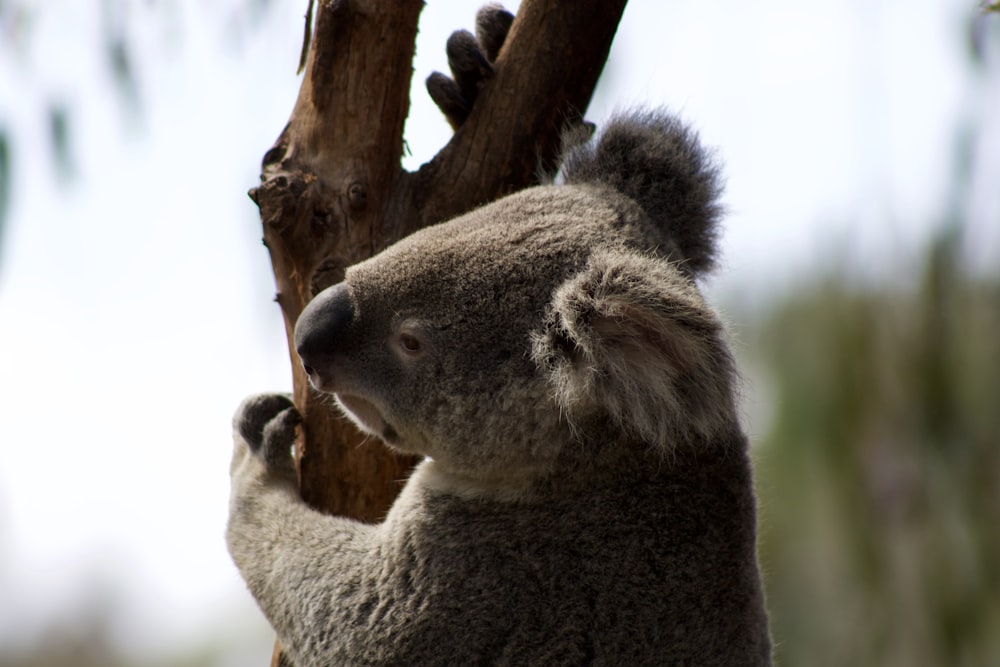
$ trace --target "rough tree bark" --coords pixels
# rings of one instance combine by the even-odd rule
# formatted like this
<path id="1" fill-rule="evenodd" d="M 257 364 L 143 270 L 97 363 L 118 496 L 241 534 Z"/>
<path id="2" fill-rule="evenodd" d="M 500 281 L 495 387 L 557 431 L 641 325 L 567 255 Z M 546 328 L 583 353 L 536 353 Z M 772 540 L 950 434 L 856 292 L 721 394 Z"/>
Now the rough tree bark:
<path id="1" fill-rule="evenodd" d="M 400 163 L 417 24 L 423 0 L 319 0 L 302 85 L 289 122 L 263 160 L 261 184 L 249 192 L 260 209 L 265 244 L 270 254 L 292 362 L 295 404 L 305 418 L 295 447 L 302 497 L 318 510 L 371 522 L 381 519 L 415 461 L 395 456 L 375 443 L 363 443 L 364 437 L 332 411 L 328 401 L 312 393 L 291 342 L 294 324 L 305 305 L 320 290 L 341 280 L 347 266 L 367 258 L 411 232 L 535 183 L 540 167 L 553 167 L 563 127 L 582 118 L 602 69 L 626 0 L 524 0 L 494 65 L 495 75 L 482 87 L 468 117 L 445 147 L 414 174 L 403 170 Z M 271 665 L 287 664 L 277 646 Z"/>

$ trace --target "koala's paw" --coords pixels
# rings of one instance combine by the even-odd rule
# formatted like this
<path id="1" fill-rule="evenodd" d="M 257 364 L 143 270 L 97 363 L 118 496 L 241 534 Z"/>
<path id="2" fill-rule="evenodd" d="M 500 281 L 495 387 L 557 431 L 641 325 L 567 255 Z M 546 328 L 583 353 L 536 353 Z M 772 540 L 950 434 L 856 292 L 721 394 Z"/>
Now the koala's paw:
<path id="1" fill-rule="evenodd" d="M 467 118 L 482 85 L 492 77 L 494 72 L 493 65 L 506 38 L 515 16 L 497 3 L 488 3 L 477 12 L 476 23 L 476 35 L 464 30 L 454 31 L 447 41 L 446 50 L 452 77 L 434 71 L 426 81 L 426 87 L 432 99 L 445 116 L 452 128 L 457 130 Z"/>
<path id="2" fill-rule="evenodd" d="M 234 428 L 242 441 L 246 443 L 250 453 L 262 460 L 269 471 L 294 479 L 295 475 L 291 449 L 295 439 L 295 428 L 303 420 L 287 394 L 259 394 L 247 398 L 241 403 L 233 419 Z"/>

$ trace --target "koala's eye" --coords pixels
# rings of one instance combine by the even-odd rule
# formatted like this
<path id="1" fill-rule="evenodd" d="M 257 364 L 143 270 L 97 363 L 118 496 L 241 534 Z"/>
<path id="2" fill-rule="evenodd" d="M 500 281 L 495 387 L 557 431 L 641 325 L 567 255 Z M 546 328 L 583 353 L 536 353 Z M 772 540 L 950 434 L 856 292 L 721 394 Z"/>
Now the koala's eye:
<path id="1" fill-rule="evenodd" d="M 399 335 L 399 341 L 402 349 L 409 353 L 417 353 L 421 351 L 422 347 L 421 341 L 413 335 L 405 333 Z"/>
<path id="2" fill-rule="evenodd" d="M 424 340 L 417 335 L 409 331 L 404 330 L 397 333 L 394 340 L 394 344 L 400 354 L 405 358 L 417 358 L 423 356 L 426 352 L 426 345 Z"/>
<path id="3" fill-rule="evenodd" d="M 404 359 L 417 359 L 427 354 L 430 348 L 426 335 L 425 327 L 422 322 L 409 319 L 393 325 L 393 333 L 388 341 L 396 354 Z"/>

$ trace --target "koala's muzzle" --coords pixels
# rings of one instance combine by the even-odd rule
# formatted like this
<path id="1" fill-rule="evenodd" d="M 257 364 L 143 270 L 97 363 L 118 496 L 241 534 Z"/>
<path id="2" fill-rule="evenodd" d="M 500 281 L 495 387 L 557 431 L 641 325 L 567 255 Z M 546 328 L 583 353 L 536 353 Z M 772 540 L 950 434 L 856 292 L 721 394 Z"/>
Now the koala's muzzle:
<path id="1" fill-rule="evenodd" d="M 317 371 L 321 370 L 341 343 L 345 333 L 355 317 L 354 309 L 347 287 L 343 282 L 324 290 L 313 299 L 302 312 L 295 326 L 294 339 L 295 345 L 304 367 L 311 380 L 316 384 L 317 379 Z"/>

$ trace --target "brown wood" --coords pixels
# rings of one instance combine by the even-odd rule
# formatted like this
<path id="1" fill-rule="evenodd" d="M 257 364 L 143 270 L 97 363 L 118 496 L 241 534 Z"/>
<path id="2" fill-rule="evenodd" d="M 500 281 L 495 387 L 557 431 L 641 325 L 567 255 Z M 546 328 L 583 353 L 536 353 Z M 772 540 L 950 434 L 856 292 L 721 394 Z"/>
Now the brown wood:
<path id="1" fill-rule="evenodd" d="M 416 229 L 438 222 L 537 182 L 539 166 L 553 167 L 563 128 L 581 119 L 604 64 L 626 0 L 524 0 L 495 64 L 496 74 L 481 90 L 468 119 L 439 154 L 413 174 L 403 170 L 400 163 L 416 32 L 422 0 L 319 0 L 301 89 L 287 126 L 263 159 L 261 184 L 249 193 L 260 208 L 265 244 L 269 249 L 292 362 L 295 402 L 305 418 L 296 449 L 301 494 L 310 505 L 322 511 L 370 522 L 381 520 L 416 460 L 395 456 L 375 442 L 369 442 L 330 408 L 329 400 L 312 393 L 291 342 L 294 324 L 305 305 L 320 290 L 341 280 L 347 266 L 367 258 Z M 288 665 L 277 647 L 271 665 Z"/>

